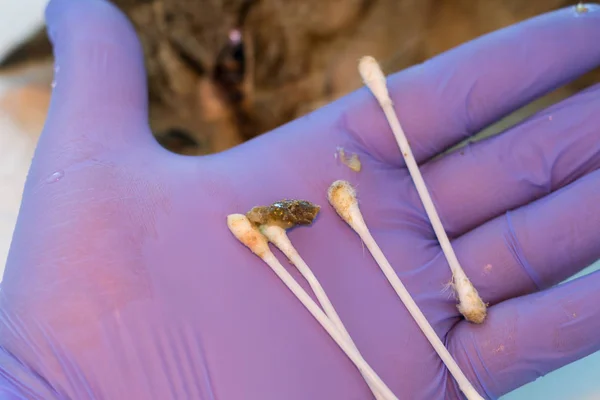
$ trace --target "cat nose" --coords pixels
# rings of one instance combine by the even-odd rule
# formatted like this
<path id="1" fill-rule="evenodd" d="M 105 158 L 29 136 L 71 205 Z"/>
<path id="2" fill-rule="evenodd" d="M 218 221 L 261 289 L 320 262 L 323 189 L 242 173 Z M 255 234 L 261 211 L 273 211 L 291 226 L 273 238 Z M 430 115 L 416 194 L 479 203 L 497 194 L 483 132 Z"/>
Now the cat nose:
<path id="1" fill-rule="evenodd" d="M 155 136 L 160 145 L 169 150 L 176 153 L 181 154 L 194 155 L 199 153 L 200 147 L 199 143 L 194 139 L 192 134 L 186 130 L 181 128 L 170 128 L 161 132 L 155 133 Z"/>

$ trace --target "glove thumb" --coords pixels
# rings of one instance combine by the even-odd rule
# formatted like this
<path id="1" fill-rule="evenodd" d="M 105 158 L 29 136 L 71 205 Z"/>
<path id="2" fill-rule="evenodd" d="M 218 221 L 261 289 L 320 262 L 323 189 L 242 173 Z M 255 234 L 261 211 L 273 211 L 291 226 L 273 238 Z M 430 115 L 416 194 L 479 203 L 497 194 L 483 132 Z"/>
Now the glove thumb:
<path id="1" fill-rule="evenodd" d="M 46 170 L 63 168 L 79 160 L 88 158 L 106 150 L 129 150 L 123 147 L 137 148 L 154 143 L 148 127 L 148 104 L 143 52 L 134 28 L 122 12 L 106 0 L 51 0 L 46 9 L 46 17 L 48 33 L 54 49 L 55 71 L 54 87 L 45 126 L 39 141 L 34 160 L 34 168 L 41 162 Z"/>

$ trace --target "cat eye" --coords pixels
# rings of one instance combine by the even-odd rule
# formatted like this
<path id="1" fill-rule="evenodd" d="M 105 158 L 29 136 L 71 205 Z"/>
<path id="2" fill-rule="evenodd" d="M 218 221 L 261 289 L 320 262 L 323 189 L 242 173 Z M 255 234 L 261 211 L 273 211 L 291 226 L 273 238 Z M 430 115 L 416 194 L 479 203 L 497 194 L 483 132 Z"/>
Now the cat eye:
<path id="1" fill-rule="evenodd" d="M 246 64 L 244 42 L 240 29 L 233 29 L 229 34 L 228 42 L 218 55 L 214 71 L 214 79 L 224 90 L 230 100 L 235 103 L 240 102 L 243 98 L 243 94 L 240 86 L 244 81 L 246 70 Z"/>

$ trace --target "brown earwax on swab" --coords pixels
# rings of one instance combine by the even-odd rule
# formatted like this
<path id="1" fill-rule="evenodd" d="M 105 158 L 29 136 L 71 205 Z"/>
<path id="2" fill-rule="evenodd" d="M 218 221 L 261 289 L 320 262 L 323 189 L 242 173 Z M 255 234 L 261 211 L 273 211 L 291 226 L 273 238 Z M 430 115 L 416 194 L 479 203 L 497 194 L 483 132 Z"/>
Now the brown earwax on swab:
<path id="1" fill-rule="evenodd" d="M 464 374 L 417 305 L 395 272 L 372 236 L 364 220 L 359 208 L 354 188 L 346 181 L 338 180 L 331 185 L 328 191 L 328 200 L 338 214 L 358 235 L 370 252 L 391 285 L 417 324 L 440 357 L 456 381 L 461 390 L 468 400 L 483 400 Z"/>
<path id="2" fill-rule="evenodd" d="M 408 142 L 394 110 L 392 101 L 389 95 L 386 82 L 386 78 L 374 57 L 366 56 L 359 61 L 359 71 L 363 80 L 379 103 L 385 114 L 417 190 L 444 254 L 449 264 L 453 278 L 452 285 L 458 297 L 458 310 L 468 321 L 476 323 L 483 323 L 487 314 L 487 307 L 463 270 L 454 252 L 414 157 Z"/>
<path id="3" fill-rule="evenodd" d="M 284 200 L 267 207 L 255 207 L 246 214 L 250 221 L 257 225 L 261 233 L 276 247 L 280 250 L 297 269 L 308 283 L 328 318 L 330 319 L 343 336 L 348 344 L 353 347 L 356 352 L 360 353 L 320 283 L 312 271 L 299 254 L 287 236 L 286 230 L 297 224 L 308 224 L 314 219 L 321 208 L 307 201 L 290 200 Z M 369 386 L 376 400 L 384 400 L 384 396 L 379 394 L 373 382 L 363 373 L 366 382 Z"/>
<path id="4" fill-rule="evenodd" d="M 227 224 L 229 229 L 238 240 L 264 261 L 292 292 L 346 354 L 359 370 L 370 382 L 384 400 L 397 400 L 397 398 L 385 384 L 354 347 L 349 344 L 344 336 L 327 316 L 281 264 L 270 250 L 267 239 L 249 219 L 244 214 L 232 214 L 227 217 Z"/>

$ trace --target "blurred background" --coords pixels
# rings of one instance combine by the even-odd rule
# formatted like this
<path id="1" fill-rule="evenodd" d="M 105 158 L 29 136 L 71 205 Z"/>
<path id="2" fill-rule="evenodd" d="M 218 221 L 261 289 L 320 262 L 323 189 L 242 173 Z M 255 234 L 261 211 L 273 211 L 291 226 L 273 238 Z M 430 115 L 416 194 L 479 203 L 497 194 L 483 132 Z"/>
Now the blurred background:
<path id="1" fill-rule="evenodd" d="M 43 12 L 47 0 L 2 0 L 0 3 L 0 59 L 2 59 L 8 52 L 28 35 L 32 33 L 41 24 L 43 24 Z"/>
<path id="2" fill-rule="evenodd" d="M 431 13 L 431 1 L 390 0 L 387 5 L 370 13 L 371 19 L 361 17 L 360 0 L 322 1 L 305 0 L 310 9 L 322 14 L 306 18 L 306 7 L 295 8 L 291 6 L 278 17 L 288 22 L 291 30 L 280 32 L 261 19 L 260 10 L 250 13 L 251 0 L 237 0 L 237 9 L 203 9 L 203 13 L 194 14 L 195 24 L 183 26 L 178 22 L 179 8 L 167 0 L 155 0 L 164 5 L 159 12 L 145 1 L 120 0 L 138 30 L 147 53 L 151 96 L 151 124 L 158 141 L 172 151 L 184 154 L 205 154 L 229 148 L 314 109 L 360 86 L 355 69 L 355 61 L 360 55 L 371 54 L 384 61 L 386 72 L 393 72 L 482 34 L 550 9 L 566 5 L 565 1 L 437 1 L 436 12 Z M 5 65 L 0 66 L 0 275 L 3 270 L 18 210 L 22 188 L 37 138 L 43 124 L 50 88 L 52 65 L 47 40 L 43 32 L 43 12 L 47 0 L 0 0 L 0 60 L 5 59 Z M 600 354 L 595 354 L 548 375 L 502 398 L 506 400 L 600 400 Z M 496 133 L 539 108 L 560 99 L 598 79 L 592 74 L 569 88 L 562 88 L 480 133 L 480 137 Z M 275 51 L 282 74 L 272 73 L 277 60 L 261 51 L 267 44 Z M 382 39 L 390 35 L 403 39 L 382 46 Z M 174 70 L 167 69 L 161 57 L 176 61 Z M 255 72 L 254 81 L 249 81 L 246 72 L 251 67 Z M 600 268 L 597 262 L 579 276 Z M 306 36 L 321 38 L 307 45 Z M 271 43 L 276 36 L 284 37 L 281 43 Z M 281 98 L 289 98 L 289 104 L 279 104 Z M 387 29 L 371 29 L 388 23 Z M 218 20 L 220 24 L 208 24 L 207 20 Z M 358 37 L 348 33 L 352 27 Z"/>

